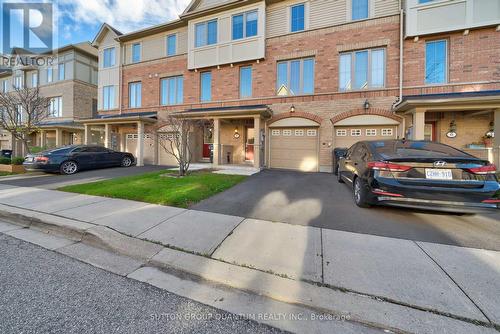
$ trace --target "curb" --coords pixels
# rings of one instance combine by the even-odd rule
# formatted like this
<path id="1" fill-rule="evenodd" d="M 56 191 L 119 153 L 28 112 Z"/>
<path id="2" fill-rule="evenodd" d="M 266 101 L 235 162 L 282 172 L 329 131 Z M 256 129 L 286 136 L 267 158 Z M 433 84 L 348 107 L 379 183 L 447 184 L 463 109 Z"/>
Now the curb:
<path id="1" fill-rule="evenodd" d="M 78 242 L 126 256 L 145 262 L 147 266 L 180 271 L 199 277 L 205 280 L 286 303 L 307 308 L 317 312 L 344 316 L 348 315 L 350 321 L 399 333 L 415 332 L 435 333 L 444 331 L 459 334 L 467 334 L 473 332 L 498 333 L 491 324 L 473 319 L 462 319 L 437 313 L 431 310 L 424 310 L 382 300 L 368 296 L 317 285 L 302 281 L 293 280 L 257 270 L 216 260 L 184 251 L 165 247 L 156 243 L 127 236 L 107 227 L 0 204 L 0 217 L 21 226 L 64 237 Z"/>

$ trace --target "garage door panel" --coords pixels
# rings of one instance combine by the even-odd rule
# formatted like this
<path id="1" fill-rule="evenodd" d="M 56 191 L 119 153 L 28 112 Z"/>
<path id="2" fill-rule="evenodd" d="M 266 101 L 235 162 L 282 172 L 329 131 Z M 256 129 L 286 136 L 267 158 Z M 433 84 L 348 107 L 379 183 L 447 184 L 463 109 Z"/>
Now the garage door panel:
<path id="1" fill-rule="evenodd" d="M 154 164 L 154 141 L 149 135 L 145 135 L 144 142 L 144 156 L 143 156 L 145 164 Z M 137 153 L 138 135 L 136 134 L 126 134 L 126 151 L 132 154 L 136 157 Z"/>
<path id="2" fill-rule="evenodd" d="M 279 131 L 275 131 L 275 136 L 271 132 L 270 147 L 270 164 L 271 168 L 279 168 L 306 171 L 318 171 L 318 143 L 317 130 L 307 132 L 311 128 L 294 128 L 292 129 L 279 129 Z M 309 132 L 310 136 L 306 136 Z M 288 135 L 283 135 L 285 133 Z"/>
<path id="3" fill-rule="evenodd" d="M 345 126 L 338 127 L 337 125 L 334 129 L 335 141 L 335 147 L 344 147 L 349 148 L 357 142 L 361 141 L 384 140 L 388 140 L 397 138 L 397 126 L 386 125 L 384 126 Z M 353 136 L 352 130 L 353 132 L 361 130 L 361 136 Z M 377 134 L 370 136 L 366 134 L 371 132 Z"/>

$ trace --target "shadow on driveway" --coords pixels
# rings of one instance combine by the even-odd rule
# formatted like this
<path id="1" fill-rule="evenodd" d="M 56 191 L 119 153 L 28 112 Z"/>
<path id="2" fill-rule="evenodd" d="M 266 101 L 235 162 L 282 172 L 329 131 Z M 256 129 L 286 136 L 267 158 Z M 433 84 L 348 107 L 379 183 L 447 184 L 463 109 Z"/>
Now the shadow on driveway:
<path id="1" fill-rule="evenodd" d="M 469 215 L 464 215 L 381 207 L 366 209 L 357 208 L 352 199 L 352 192 L 348 185 L 338 183 L 334 175 L 325 173 L 305 173 L 277 170 L 265 170 L 250 177 L 245 181 L 226 191 L 194 205 L 191 209 L 227 214 L 259 219 L 338 230 L 421 241 L 431 242 L 486 249 L 500 250 L 500 213 Z"/>

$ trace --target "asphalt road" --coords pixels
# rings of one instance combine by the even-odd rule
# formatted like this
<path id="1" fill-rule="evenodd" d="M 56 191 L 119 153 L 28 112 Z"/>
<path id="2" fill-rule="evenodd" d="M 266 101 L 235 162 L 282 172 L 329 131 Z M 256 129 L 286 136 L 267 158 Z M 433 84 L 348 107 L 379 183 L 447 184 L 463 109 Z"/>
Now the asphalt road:
<path id="1" fill-rule="evenodd" d="M 56 189 L 63 186 L 74 184 L 91 182 L 114 178 L 118 177 L 134 175 L 161 170 L 169 168 L 165 166 L 157 166 L 150 165 L 140 167 L 134 166 L 127 168 L 117 167 L 119 168 L 109 168 L 103 169 L 82 171 L 74 175 L 64 175 L 53 173 L 36 173 L 32 175 L 28 174 L 12 177 L 0 178 L 0 184 L 5 184 L 24 187 L 37 187 L 47 189 Z"/>
<path id="2" fill-rule="evenodd" d="M 351 189 L 345 184 L 339 184 L 333 174 L 321 173 L 302 173 L 289 171 L 265 170 L 250 177 L 245 181 L 226 191 L 205 200 L 193 206 L 192 209 L 273 221 L 367 234 L 477 248 L 500 250 L 500 212 L 490 214 L 462 215 L 385 207 L 377 207 L 366 209 L 358 208 L 353 202 Z"/>
<path id="3" fill-rule="evenodd" d="M 0 333 L 150 333 L 279 333 L 276 329 L 249 320 L 235 319 L 227 320 L 230 314 L 145 284 L 106 272 L 65 256 L 13 238 L 0 234 Z"/>

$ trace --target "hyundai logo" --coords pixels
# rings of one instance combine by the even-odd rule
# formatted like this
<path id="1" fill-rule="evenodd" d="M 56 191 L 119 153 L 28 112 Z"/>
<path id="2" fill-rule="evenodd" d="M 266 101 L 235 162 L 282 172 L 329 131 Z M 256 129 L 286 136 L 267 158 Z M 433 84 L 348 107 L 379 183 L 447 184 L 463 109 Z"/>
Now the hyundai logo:
<path id="1" fill-rule="evenodd" d="M 446 166 L 447 163 L 444 161 L 437 161 L 433 163 L 434 167 L 442 167 Z"/>

